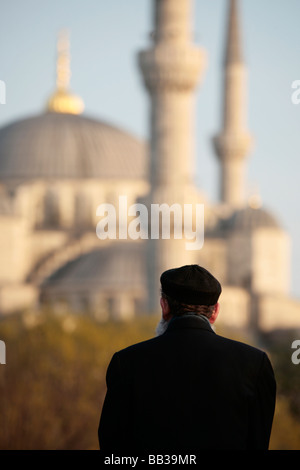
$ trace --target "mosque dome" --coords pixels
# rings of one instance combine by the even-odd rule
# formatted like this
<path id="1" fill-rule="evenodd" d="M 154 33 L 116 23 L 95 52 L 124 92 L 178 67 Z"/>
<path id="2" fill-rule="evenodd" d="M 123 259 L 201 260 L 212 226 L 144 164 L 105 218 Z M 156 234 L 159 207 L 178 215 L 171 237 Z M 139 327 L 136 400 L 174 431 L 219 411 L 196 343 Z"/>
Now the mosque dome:
<path id="1" fill-rule="evenodd" d="M 244 208 L 237 210 L 226 220 L 222 224 L 225 231 L 230 231 L 250 232 L 260 228 L 267 228 L 280 229 L 280 225 L 272 213 L 261 207 L 254 207 L 248 206 Z"/>
<path id="2" fill-rule="evenodd" d="M 58 178 L 62 179 L 83 178 L 144 178 L 146 173 L 146 155 L 144 143 L 126 132 L 103 122 L 82 115 L 54 112 L 46 112 L 36 116 L 14 122 L 0 129 L 0 179 L 14 178 L 21 179 L 44 178 Z"/>
<path id="3" fill-rule="evenodd" d="M 81 255 L 64 265 L 56 271 L 41 284 L 43 288 L 51 288 L 58 287 L 62 290 L 67 290 L 75 287 L 80 290 L 84 288 L 88 290 L 99 289 L 112 289 L 134 288 L 135 290 L 143 292 L 145 287 L 145 254 L 142 246 L 138 244 L 129 242 L 117 243 L 103 249 L 96 249 L 92 251 Z"/>
<path id="4" fill-rule="evenodd" d="M 80 97 L 71 92 L 69 88 L 71 75 L 70 64 L 69 40 L 67 32 L 63 31 L 60 35 L 57 46 L 57 72 L 56 89 L 47 101 L 46 112 L 39 115 L 16 121 L 0 129 L 0 180 L 13 179 L 71 179 L 94 178 L 112 179 L 116 178 L 127 179 L 144 178 L 146 174 L 146 151 L 144 143 L 128 133 L 108 124 L 83 115 L 84 104 Z"/>

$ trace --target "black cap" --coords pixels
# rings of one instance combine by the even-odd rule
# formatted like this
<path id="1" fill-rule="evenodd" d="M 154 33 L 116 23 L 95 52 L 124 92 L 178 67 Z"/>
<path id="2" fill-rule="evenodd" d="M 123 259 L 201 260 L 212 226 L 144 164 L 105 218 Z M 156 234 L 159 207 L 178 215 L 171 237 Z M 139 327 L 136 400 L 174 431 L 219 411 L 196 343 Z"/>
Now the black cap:
<path id="1" fill-rule="evenodd" d="M 204 268 L 195 264 L 167 270 L 161 274 L 160 280 L 163 293 L 180 302 L 191 305 L 215 305 L 217 302 L 222 290 L 221 285 L 217 279 L 208 271 Z"/>

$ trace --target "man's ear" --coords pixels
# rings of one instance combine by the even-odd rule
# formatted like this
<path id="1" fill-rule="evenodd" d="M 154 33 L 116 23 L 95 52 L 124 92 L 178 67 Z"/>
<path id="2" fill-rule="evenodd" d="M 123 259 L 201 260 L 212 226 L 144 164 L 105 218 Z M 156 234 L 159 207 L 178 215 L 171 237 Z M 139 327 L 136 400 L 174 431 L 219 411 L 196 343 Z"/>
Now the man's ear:
<path id="1" fill-rule="evenodd" d="M 160 303 L 162 311 L 162 316 L 165 321 L 169 321 L 170 320 L 172 315 L 171 314 L 169 305 L 167 299 L 166 299 L 162 297 L 160 299 Z"/>
<path id="2" fill-rule="evenodd" d="M 210 324 L 214 324 L 218 316 L 220 309 L 220 304 L 218 303 L 216 303 L 214 307 L 214 311 L 213 313 L 209 319 Z"/>

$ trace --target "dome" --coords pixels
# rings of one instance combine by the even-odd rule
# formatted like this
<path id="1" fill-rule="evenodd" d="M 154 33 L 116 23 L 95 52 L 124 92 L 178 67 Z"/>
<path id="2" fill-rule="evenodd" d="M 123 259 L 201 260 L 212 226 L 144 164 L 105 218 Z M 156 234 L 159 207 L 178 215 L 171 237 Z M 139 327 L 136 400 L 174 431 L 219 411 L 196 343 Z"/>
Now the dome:
<path id="1" fill-rule="evenodd" d="M 223 229 L 231 231 L 252 231 L 259 228 L 270 228 L 281 229 L 277 221 L 273 215 L 268 211 L 262 208 L 254 208 L 248 205 L 248 207 L 235 211 L 227 220 L 223 222 Z"/>
<path id="2" fill-rule="evenodd" d="M 146 178 L 146 151 L 144 143 L 127 133 L 103 122 L 80 115 L 61 113 L 47 112 L 40 115 L 14 122 L 0 129 L 0 179 L 15 178 L 21 179 L 44 178 L 79 179 L 84 178 L 135 178 Z"/>
<path id="3" fill-rule="evenodd" d="M 115 241 L 109 246 L 94 249 L 75 258 L 54 272 L 40 284 L 40 303 L 45 304 L 58 303 L 68 310 L 89 312 L 97 318 L 106 320 L 110 318 L 128 319 L 143 310 L 147 295 L 146 288 L 147 282 L 147 266 L 145 260 L 146 256 L 143 243 Z"/>
<path id="4" fill-rule="evenodd" d="M 60 268 L 44 281 L 41 289 L 54 288 L 64 291 L 72 290 L 76 289 L 76 291 L 85 290 L 89 291 L 96 290 L 113 290 L 132 289 L 144 295 L 146 280 L 146 272 L 145 256 L 142 244 L 129 242 L 117 243 L 105 248 L 91 251 L 76 258 Z"/>

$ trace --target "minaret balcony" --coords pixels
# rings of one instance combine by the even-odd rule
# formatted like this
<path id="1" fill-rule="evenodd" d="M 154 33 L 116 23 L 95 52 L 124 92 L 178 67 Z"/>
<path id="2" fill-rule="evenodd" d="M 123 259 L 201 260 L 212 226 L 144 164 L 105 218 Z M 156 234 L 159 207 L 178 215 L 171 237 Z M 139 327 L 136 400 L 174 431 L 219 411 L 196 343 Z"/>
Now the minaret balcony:
<path id="1" fill-rule="evenodd" d="M 140 52 L 138 58 L 140 67 L 142 71 L 145 85 L 150 91 L 192 91 L 197 85 L 202 77 L 206 62 L 206 56 L 205 52 L 202 48 L 198 48 L 191 46 L 175 46 L 171 44 L 162 44 L 151 49 Z"/>
<path id="2" fill-rule="evenodd" d="M 237 133 L 227 133 L 221 134 L 213 139 L 215 149 L 218 156 L 221 160 L 226 159 L 226 160 L 230 159 L 235 160 L 243 159 L 251 149 L 253 142 L 251 135 L 246 132 L 241 131 Z"/>

